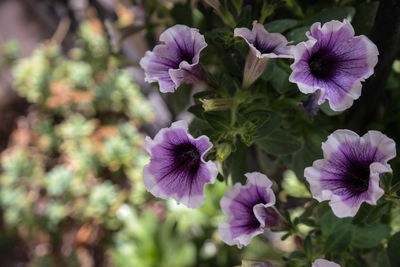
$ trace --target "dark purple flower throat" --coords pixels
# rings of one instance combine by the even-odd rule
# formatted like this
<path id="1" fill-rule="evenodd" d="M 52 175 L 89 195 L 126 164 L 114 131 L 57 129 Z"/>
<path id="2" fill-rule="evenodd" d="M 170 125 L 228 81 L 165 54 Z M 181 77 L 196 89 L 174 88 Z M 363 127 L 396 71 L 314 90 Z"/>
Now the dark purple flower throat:
<path id="1" fill-rule="evenodd" d="M 338 66 L 338 58 L 333 55 L 329 50 L 324 48 L 320 48 L 319 50 L 311 55 L 308 61 L 310 71 L 315 77 L 323 79 L 329 79 L 333 77 L 335 73 Z"/>
<path id="2" fill-rule="evenodd" d="M 199 168 L 201 159 L 201 156 L 197 148 L 193 144 L 189 143 L 184 143 L 179 145 L 174 148 L 174 167 L 177 168 L 183 168 L 188 172 L 193 175 L 196 174 Z"/>

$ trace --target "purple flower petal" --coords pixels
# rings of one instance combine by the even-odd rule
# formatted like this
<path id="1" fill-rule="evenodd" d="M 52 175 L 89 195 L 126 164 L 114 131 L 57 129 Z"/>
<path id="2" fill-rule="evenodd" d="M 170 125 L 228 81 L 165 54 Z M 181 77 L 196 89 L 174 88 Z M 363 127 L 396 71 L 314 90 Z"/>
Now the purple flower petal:
<path id="1" fill-rule="evenodd" d="M 252 238 L 257 235 L 263 233 L 265 227 L 274 226 L 278 220 L 276 212 L 271 208 L 275 203 L 275 196 L 271 188 L 272 182 L 263 174 L 256 172 L 244 174 L 248 179 L 248 183 L 244 186 L 237 182 L 230 190 L 228 190 L 220 202 L 221 209 L 226 214 L 228 218 L 227 222 L 221 222 L 219 225 L 219 233 L 221 238 L 227 245 L 236 245 L 240 248 L 249 244 Z"/>
<path id="2" fill-rule="evenodd" d="M 318 102 L 320 105 L 327 99 L 332 110 L 341 111 L 350 107 L 353 103 L 361 94 L 361 82 L 373 74 L 374 68 L 378 60 L 378 51 L 375 45 L 364 35 L 358 36 L 354 36 L 354 30 L 350 23 L 346 19 L 342 22 L 333 20 L 321 26 L 319 22 L 312 25 L 310 31 L 306 33 L 309 40 L 298 44 L 292 50 L 295 60 L 291 67 L 293 71 L 289 78 L 290 81 L 297 84 L 301 92 L 308 94 L 321 89 L 321 95 Z"/>
<path id="3" fill-rule="evenodd" d="M 141 60 L 139 65 L 145 70 L 145 81 L 150 82 L 158 82 L 160 87 L 160 92 L 173 92 L 183 81 L 190 82 L 196 82 L 203 81 L 207 79 L 206 73 L 199 63 L 200 52 L 207 46 L 203 35 L 199 33 L 198 29 L 190 28 L 184 25 L 176 25 L 163 32 L 160 36 L 160 41 L 165 42 L 154 47 L 153 51 L 147 51 Z"/>
<path id="4" fill-rule="evenodd" d="M 313 262 L 312 267 L 340 267 L 340 265 L 334 262 L 323 259 L 318 259 Z"/>
<path id="5" fill-rule="evenodd" d="M 270 58 L 292 58 L 291 51 L 291 47 L 287 46 L 288 42 L 286 38 L 282 34 L 276 33 L 269 33 L 262 24 L 254 22 L 252 31 L 246 28 L 236 28 L 234 31 L 234 37 L 242 37 L 250 47 L 250 51 L 245 64 L 243 83 L 243 88 L 248 88 L 264 71 Z"/>
<path id="6" fill-rule="evenodd" d="M 351 217 L 355 215 L 363 202 L 374 205 L 384 192 L 379 185 L 379 174 L 393 171 L 387 162 L 396 156 L 395 142 L 383 134 L 377 131 L 370 131 L 361 137 L 349 130 L 337 130 L 329 136 L 327 141 L 321 145 L 325 159 L 316 160 L 311 167 L 305 168 L 304 175 L 309 183 L 313 197 L 319 201 L 330 200 L 330 206 L 337 217 Z"/>
<path id="7" fill-rule="evenodd" d="M 190 208 L 197 208 L 201 206 L 205 200 L 204 189 L 205 184 L 210 184 L 214 183 L 218 172 L 216 165 L 211 161 L 204 161 L 205 154 L 211 149 L 212 145 L 207 136 L 201 136 L 195 139 L 191 135 L 187 133 L 187 123 L 184 121 L 177 121 L 168 128 L 161 129 L 153 139 L 146 137 L 146 149 L 151 156 L 151 162 L 144 167 L 143 176 L 144 184 L 147 190 L 155 196 L 165 199 L 171 197 Z"/>
<path id="8" fill-rule="evenodd" d="M 312 115 L 314 116 L 317 114 L 319 105 L 318 106 L 318 101 L 320 97 L 320 90 L 317 90 L 316 92 L 310 95 L 309 96 L 307 100 L 299 103 L 299 106 L 303 107 L 305 111 L 306 111 Z"/>
<path id="9" fill-rule="evenodd" d="M 292 58 L 291 51 L 291 47 L 287 46 L 288 42 L 286 38 L 282 34 L 276 33 L 270 33 L 266 30 L 262 24 L 258 23 L 254 23 L 251 31 L 247 28 L 236 28 L 234 31 L 234 36 L 243 38 L 258 58 Z"/>

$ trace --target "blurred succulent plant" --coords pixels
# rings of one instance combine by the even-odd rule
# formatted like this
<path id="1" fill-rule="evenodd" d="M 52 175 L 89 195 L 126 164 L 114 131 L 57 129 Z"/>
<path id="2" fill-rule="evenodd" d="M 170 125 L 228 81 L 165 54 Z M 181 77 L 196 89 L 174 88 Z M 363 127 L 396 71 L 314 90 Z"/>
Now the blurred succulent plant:
<path id="1" fill-rule="evenodd" d="M 118 68 L 118 60 L 110 56 L 108 41 L 102 30 L 101 24 L 96 20 L 90 20 L 80 26 L 76 48 L 70 51 L 71 58 L 64 57 L 59 46 L 53 42 L 46 42 L 39 46 L 30 57 L 17 60 L 13 70 L 15 89 L 32 104 L 31 112 L 22 121 L 12 135 L 9 147 L 1 156 L 1 164 L 3 171 L 0 176 L 0 205 L 3 210 L 6 226 L 24 232 L 20 236 L 35 247 L 48 246 L 53 249 L 59 249 L 58 242 L 70 242 L 72 247 L 64 258 L 91 253 L 85 246 L 103 246 L 104 240 L 123 223 L 115 216 L 119 206 L 128 204 L 134 209 L 143 203 L 146 198 L 145 191 L 141 182 L 141 172 L 148 159 L 142 146 L 144 139 L 138 129 L 143 123 L 150 122 L 153 117 L 150 106 L 138 87 L 124 70 Z M 71 243 L 70 231 L 76 232 Z M 41 238 L 39 232 L 52 238 Z M 35 255 L 31 262 L 37 262 Z"/>

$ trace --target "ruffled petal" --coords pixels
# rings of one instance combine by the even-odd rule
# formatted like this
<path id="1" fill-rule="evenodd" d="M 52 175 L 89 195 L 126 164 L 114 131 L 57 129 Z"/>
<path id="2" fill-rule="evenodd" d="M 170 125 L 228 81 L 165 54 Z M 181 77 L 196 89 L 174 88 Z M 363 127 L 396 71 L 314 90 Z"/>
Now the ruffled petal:
<path id="1" fill-rule="evenodd" d="M 145 81 L 150 82 L 158 82 L 160 87 L 160 92 L 174 92 L 177 87 L 183 82 L 192 82 L 194 83 L 204 81 L 207 79 L 206 73 L 199 64 L 200 52 L 208 45 L 205 41 L 204 36 L 199 33 L 198 29 L 190 28 L 184 25 L 176 25 L 163 32 L 160 36 L 160 41 L 165 42 L 154 47 L 153 51 L 147 51 L 144 56 L 140 61 L 140 66 L 145 70 Z"/>
<path id="2" fill-rule="evenodd" d="M 375 45 L 365 36 L 354 36 L 354 30 L 348 21 L 344 20 L 343 22 L 333 21 L 326 23 L 322 26 L 319 22 L 312 25 L 310 31 L 306 33 L 309 40 L 298 44 L 292 50 L 295 60 L 291 67 L 293 71 L 289 78 L 290 81 L 296 83 L 301 91 L 308 94 L 320 89 L 321 93 L 318 103 L 321 104 L 328 99 L 330 107 L 336 111 L 341 111 L 350 107 L 353 103 L 361 94 L 362 82 L 373 74 L 373 70 L 378 60 L 378 51 Z"/>
<path id="3" fill-rule="evenodd" d="M 328 200 L 334 214 L 339 217 L 344 217 L 355 216 L 363 201 L 375 206 L 378 199 L 382 197 L 384 191 L 379 185 L 379 176 L 380 174 L 392 171 L 387 161 L 395 156 L 396 154 L 394 141 L 378 131 L 370 131 L 362 137 L 349 130 L 337 130 L 329 136 L 327 141 L 321 145 L 324 153 L 324 159 L 314 161 L 313 166 L 305 169 L 304 175 L 310 185 L 310 189 L 313 197 L 319 201 Z"/>
<path id="4" fill-rule="evenodd" d="M 219 232 L 222 240 L 229 245 L 236 245 L 240 248 L 248 244 L 253 237 L 263 232 L 265 227 L 270 227 L 276 225 L 279 220 L 278 214 L 271 208 L 275 203 L 275 196 L 271 188 L 272 182 L 264 175 L 257 172 L 244 174 L 248 179 L 246 186 L 237 183 L 229 190 L 226 193 L 220 202 L 221 209 L 228 217 L 228 221 L 219 223 Z"/>
<path id="5" fill-rule="evenodd" d="M 153 139 L 146 137 L 146 149 L 151 156 L 151 160 L 149 164 L 145 166 L 143 173 L 143 179 L 146 189 L 155 196 L 164 199 L 171 197 L 190 208 L 197 208 L 201 206 L 205 199 L 204 190 L 205 184 L 213 184 L 218 174 L 217 166 L 211 161 L 204 161 L 205 154 L 210 150 L 212 146 L 207 136 L 201 136 L 195 139 L 191 135 L 187 133 L 187 123 L 184 121 L 177 121 L 168 128 L 161 129 Z"/>

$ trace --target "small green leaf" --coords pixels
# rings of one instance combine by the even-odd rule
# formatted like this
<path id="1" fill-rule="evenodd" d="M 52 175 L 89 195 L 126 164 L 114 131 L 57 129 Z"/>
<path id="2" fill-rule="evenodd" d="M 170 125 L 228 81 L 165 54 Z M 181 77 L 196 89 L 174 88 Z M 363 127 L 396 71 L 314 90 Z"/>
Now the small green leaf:
<path id="1" fill-rule="evenodd" d="M 240 14 L 243 1 L 244 0 L 234 0 L 232 1 L 235 8 L 237 14 Z"/>
<path id="2" fill-rule="evenodd" d="M 351 225 L 339 225 L 339 226 L 335 228 L 333 232 L 329 235 L 325 243 L 325 247 L 324 248 L 325 252 L 331 252 L 335 251 L 336 252 L 345 251 L 350 244 L 352 239 L 352 236 Z"/>
<path id="3" fill-rule="evenodd" d="M 286 31 L 295 27 L 298 23 L 298 21 L 294 19 L 279 19 L 265 24 L 264 27 L 265 25 L 266 30 L 272 33 L 282 33 Z"/>
<path id="4" fill-rule="evenodd" d="M 238 141 L 236 143 L 236 150 L 230 154 L 228 158 L 223 162 L 223 167 L 224 177 L 229 177 L 227 176 L 231 175 L 233 183 L 240 182 L 244 184 L 246 180 L 244 174 L 249 171 L 248 170 L 248 148 L 242 142 Z"/>
<path id="5" fill-rule="evenodd" d="M 250 5 L 246 5 L 242 10 L 240 15 L 237 20 L 237 24 L 236 27 L 244 27 L 251 28 L 252 18 L 252 6 Z"/>
<path id="6" fill-rule="evenodd" d="M 353 219 L 353 224 L 364 224 L 371 225 L 376 223 L 382 219 L 380 218 L 386 214 L 390 213 L 391 206 L 391 202 L 384 202 L 376 206 L 372 206 L 366 203 L 363 203 L 360 208 L 356 215 Z"/>
<path id="7" fill-rule="evenodd" d="M 311 233 L 309 233 L 304 240 L 303 245 L 305 253 L 308 259 L 310 259 L 312 256 L 312 244 Z"/>
<path id="8" fill-rule="evenodd" d="M 355 14 L 355 9 L 352 7 L 332 7 L 334 8 L 330 8 L 324 9 L 319 13 L 304 21 L 305 26 L 306 25 L 310 25 L 314 23 L 315 22 L 319 22 L 322 24 L 328 22 L 332 20 L 337 20 L 341 21 L 344 19 L 351 19 Z"/>
<path id="9" fill-rule="evenodd" d="M 288 40 L 288 41 L 292 41 L 295 43 L 302 42 L 300 41 L 305 41 L 307 38 L 305 34 L 311 28 L 308 26 L 305 26 L 301 27 L 290 30 L 286 36 Z"/>
<path id="10" fill-rule="evenodd" d="M 287 7 L 295 14 L 300 17 L 303 17 L 304 15 L 302 10 L 300 6 L 297 2 L 296 0 L 285 0 Z"/>
<path id="11" fill-rule="evenodd" d="M 300 180 L 304 180 L 304 169 L 311 166 L 315 160 L 322 158 L 322 153 L 321 144 L 326 138 L 326 133 L 322 131 L 312 131 L 312 133 L 304 137 L 304 144 L 303 148 L 294 155 L 292 163 L 292 168 L 296 175 Z"/>
<path id="12" fill-rule="evenodd" d="M 255 141 L 257 145 L 258 145 L 264 150 L 268 153 L 275 155 L 286 155 L 291 154 L 301 149 L 302 145 L 300 141 L 292 135 L 283 130 L 280 129 L 273 131 L 270 135 L 260 138 Z"/>
<path id="13" fill-rule="evenodd" d="M 226 113 L 220 112 L 206 112 L 208 113 L 203 113 L 203 116 L 211 126 L 213 128 L 218 131 L 225 132 L 231 130 L 230 123 L 229 125 L 229 120 L 225 114 Z"/>
<path id="14" fill-rule="evenodd" d="M 259 139 L 270 135 L 276 130 L 279 128 L 282 120 L 281 116 L 279 114 L 272 112 L 268 112 L 269 115 L 268 118 L 266 116 L 264 121 L 259 128 L 257 128 L 258 135 L 257 139 Z M 261 123 L 260 119 L 259 122 Z M 259 115 L 261 114 L 260 112 Z"/>
<path id="15" fill-rule="evenodd" d="M 321 109 L 325 115 L 332 116 L 340 115 L 343 112 L 334 111 L 331 109 L 328 101 L 326 101 L 318 107 L 320 107 L 320 111 Z"/>
<path id="16" fill-rule="evenodd" d="M 246 114 L 247 120 L 253 123 L 257 129 L 261 128 L 263 125 L 271 119 L 271 112 L 265 111 L 253 111 L 253 112 Z"/>
<path id="17" fill-rule="evenodd" d="M 322 234 L 327 237 L 328 236 L 338 227 L 341 226 L 349 227 L 351 223 L 351 218 L 343 218 L 341 219 L 337 217 L 330 211 L 328 211 L 322 216 L 321 221 L 320 220 Z"/>
<path id="18" fill-rule="evenodd" d="M 392 236 L 389 240 L 388 244 L 387 251 L 391 265 L 392 267 L 396 267 L 400 266 L 400 232 L 398 232 Z"/>
<path id="19" fill-rule="evenodd" d="M 292 252 L 289 256 L 289 258 L 296 259 L 304 259 L 306 258 L 306 254 L 302 251 L 296 251 Z"/>
<path id="20" fill-rule="evenodd" d="M 192 89 L 193 86 L 190 84 L 184 83 L 176 90 L 174 94 L 168 94 L 168 99 L 174 111 L 174 112 L 179 114 L 180 112 L 184 111 L 190 101 Z"/>
<path id="21" fill-rule="evenodd" d="M 188 111 L 194 115 L 198 118 L 200 119 L 204 119 L 203 115 L 204 111 L 202 105 L 203 104 L 198 104 L 194 105 L 188 108 Z"/>
<path id="22" fill-rule="evenodd" d="M 390 234 L 391 229 L 389 226 L 382 224 L 374 224 L 376 225 L 364 226 L 363 227 L 357 226 L 353 226 L 353 238 L 351 244 L 356 247 L 363 248 L 372 248 L 378 245 L 382 242 L 383 239 L 387 238 Z"/>

